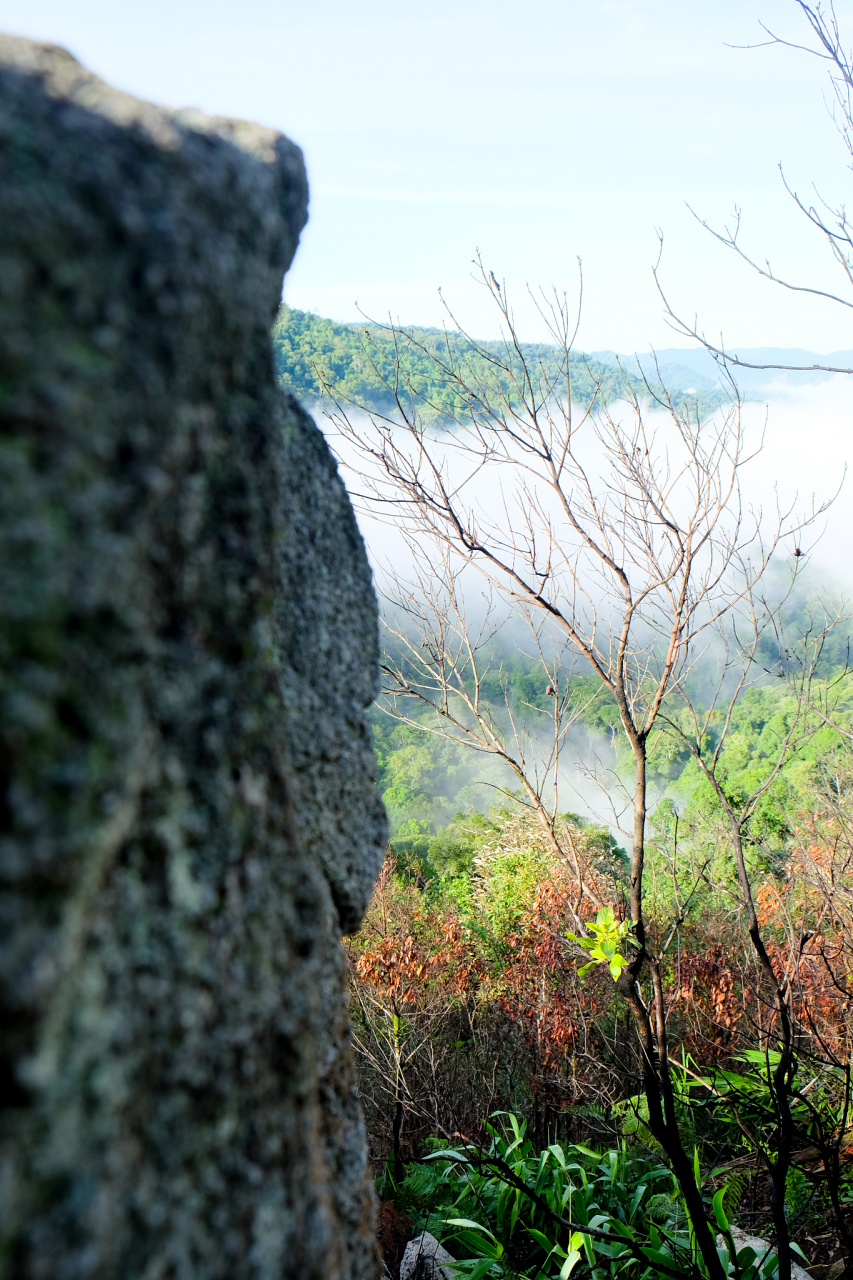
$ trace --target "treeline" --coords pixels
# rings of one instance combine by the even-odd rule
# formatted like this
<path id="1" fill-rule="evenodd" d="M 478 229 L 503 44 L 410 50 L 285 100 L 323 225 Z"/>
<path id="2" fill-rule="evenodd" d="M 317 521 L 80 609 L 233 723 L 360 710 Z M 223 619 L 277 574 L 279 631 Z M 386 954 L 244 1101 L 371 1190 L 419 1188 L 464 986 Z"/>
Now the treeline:
<path id="1" fill-rule="evenodd" d="M 512 398 L 513 389 L 491 359 L 498 356 L 522 373 L 522 362 L 500 341 L 473 342 L 461 334 L 417 326 L 393 331 L 380 323 L 345 324 L 282 305 L 272 333 L 276 376 L 280 384 L 309 405 L 334 395 L 351 404 L 386 415 L 394 413 L 398 396 L 406 406 L 415 403 L 424 422 L 450 420 L 469 413 L 472 403 L 461 395 L 454 371 L 460 372 L 467 386 L 484 386 L 493 394 L 496 380 L 501 382 L 503 392 Z M 522 343 L 523 363 L 539 372 L 542 382 L 563 394 L 569 388 L 572 402 L 610 404 L 628 397 L 652 405 L 656 397 L 705 416 L 725 402 L 723 391 L 702 389 L 695 396 L 673 388 L 666 390 L 655 378 L 648 381 L 581 353 L 570 353 L 566 372 L 564 354 L 556 345 Z"/>

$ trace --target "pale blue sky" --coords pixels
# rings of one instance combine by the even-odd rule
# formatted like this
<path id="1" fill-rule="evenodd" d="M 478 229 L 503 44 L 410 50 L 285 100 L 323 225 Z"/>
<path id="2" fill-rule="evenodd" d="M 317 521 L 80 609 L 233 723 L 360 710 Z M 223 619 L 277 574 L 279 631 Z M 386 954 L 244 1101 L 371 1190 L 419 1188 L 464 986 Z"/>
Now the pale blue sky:
<path id="1" fill-rule="evenodd" d="M 677 303 L 731 343 L 797 345 L 825 351 L 853 347 L 853 317 L 841 308 L 809 303 L 758 284 L 693 224 L 684 201 L 718 222 L 739 203 L 748 245 L 797 277 L 831 285 L 835 275 L 821 246 L 807 232 L 781 189 L 776 165 L 781 159 L 793 183 L 805 193 L 814 179 L 836 200 L 846 196 L 851 174 L 824 105 L 825 75 L 819 63 L 783 49 L 736 50 L 726 46 L 760 39 L 759 18 L 790 36 L 804 33 L 794 0 L 543 0 L 523 6 L 503 0 L 395 0 L 143 0 L 0 0 L 0 29 L 61 43 L 110 82 L 156 101 L 256 119 L 282 129 L 305 148 L 312 193 L 311 220 L 285 290 L 289 302 L 339 319 L 355 318 L 356 299 L 374 317 L 391 312 L 406 322 L 438 322 L 438 285 L 476 333 L 486 337 L 495 326 L 468 274 L 475 247 L 518 294 L 526 282 L 574 286 L 577 254 L 583 258 L 586 290 L 582 343 L 588 348 L 674 346 L 650 277 L 659 226 L 667 236 L 663 273 Z M 853 45 L 853 0 L 836 5 Z M 524 336 L 539 337 L 533 317 L 519 304 Z"/>

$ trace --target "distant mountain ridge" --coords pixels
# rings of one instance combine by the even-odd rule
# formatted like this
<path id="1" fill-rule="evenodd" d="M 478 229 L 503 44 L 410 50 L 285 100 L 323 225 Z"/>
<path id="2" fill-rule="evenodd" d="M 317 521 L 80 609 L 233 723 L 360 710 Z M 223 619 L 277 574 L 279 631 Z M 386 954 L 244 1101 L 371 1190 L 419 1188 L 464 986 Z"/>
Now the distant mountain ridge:
<path id="1" fill-rule="evenodd" d="M 853 350 L 841 350 L 828 354 L 822 354 L 799 348 L 734 348 L 732 354 L 752 365 L 781 366 L 799 366 L 799 369 L 764 368 L 752 369 L 739 366 L 731 366 L 737 385 L 746 396 L 753 398 L 772 387 L 809 385 L 824 381 L 834 375 L 807 368 L 812 365 L 853 368 Z M 703 347 L 697 345 L 690 348 L 661 348 L 652 353 L 617 354 L 613 351 L 597 351 L 590 353 L 593 359 L 605 365 L 620 366 L 627 372 L 642 371 L 647 377 L 655 375 L 655 360 L 665 385 L 686 392 L 692 387 L 696 392 L 722 387 L 720 368 L 715 360 Z"/>

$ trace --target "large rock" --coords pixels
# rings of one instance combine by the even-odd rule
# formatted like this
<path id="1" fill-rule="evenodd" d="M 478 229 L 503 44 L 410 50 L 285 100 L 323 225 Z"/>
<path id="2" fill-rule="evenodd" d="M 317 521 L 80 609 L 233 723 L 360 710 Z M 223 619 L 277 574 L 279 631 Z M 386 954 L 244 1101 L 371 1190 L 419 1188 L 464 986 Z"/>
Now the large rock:
<path id="1" fill-rule="evenodd" d="M 7 1280 L 204 1280 L 227 1277 L 371 1280 L 379 1272 L 363 1131 L 350 1052 L 340 932 L 356 928 L 381 859 L 384 830 L 363 709 L 377 686 L 376 608 L 363 547 L 336 467 L 315 425 L 274 387 L 268 332 L 306 214 L 307 191 L 300 151 L 284 137 L 253 125 L 158 109 L 111 90 L 59 49 L 0 37 L 0 1018 L 0 1276 Z"/>
<path id="2" fill-rule="evenodd" d="M 730 1229 L 733 1244 L 737 1253 L 746 1248 L 751 1248 L 755 1256 L 753 1260 L 759 1263 L 768 1260 L 775 1252 L 775 1248 L 766 1239 L 752 1235 L 733 1224 Z M 791 1274 L 792 1280 L 812 1280 L 804 1267 L 792 1259 L 791 1268 Z M 722 1235 L 717 1235 L 716 1242 L 718 1247 L 728 1247 Z"/>
<path id="3" fill-rule="evenodd" d="M 400 1280 L 455 1280 L 456 1275 L 455 1260 L 452 1256 L 431 1233 L 425 1231 L 408 1243 L 400 1265 Z"/>

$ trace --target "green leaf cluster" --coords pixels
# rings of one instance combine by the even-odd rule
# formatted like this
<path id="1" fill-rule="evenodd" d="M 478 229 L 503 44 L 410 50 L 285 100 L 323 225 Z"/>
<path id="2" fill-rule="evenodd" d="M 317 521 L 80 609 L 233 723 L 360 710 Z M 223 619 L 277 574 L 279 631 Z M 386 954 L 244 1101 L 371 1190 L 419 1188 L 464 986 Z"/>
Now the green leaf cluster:
<path id="1" fill-rule="evenodd" d="M 581 977 L 598 964 L 606 964 L 614 981 L 617 981 L 623 968 L 628 964 L 628 960 L 620 953 L 619 946 L 624 939 L 630 940 L 631 922 L 627 920 L 617 921 L 612 907 L 608 906 L 599 909 L 595 920 L 587 922 L 587 927 L 592 936 L 581 936 L 570 933 L 566 935 L 590 953 L 591 960 L 577 971 Z"/>

